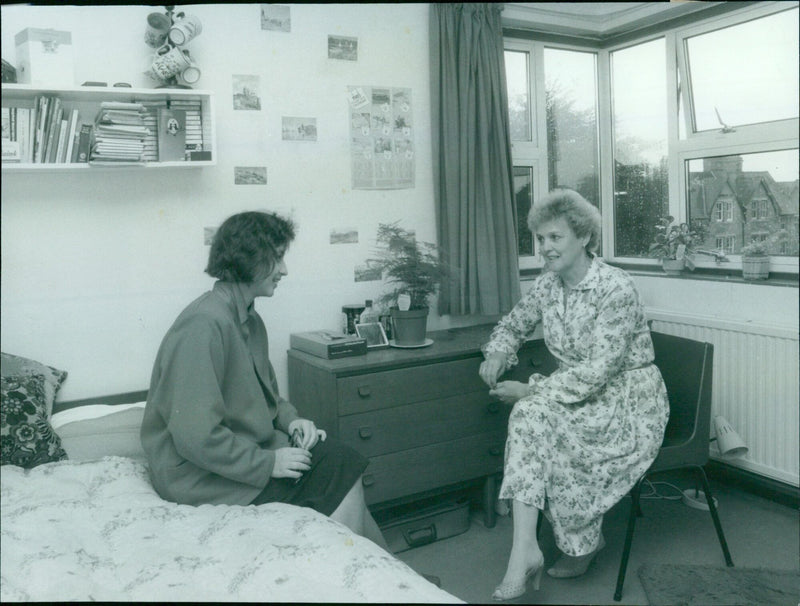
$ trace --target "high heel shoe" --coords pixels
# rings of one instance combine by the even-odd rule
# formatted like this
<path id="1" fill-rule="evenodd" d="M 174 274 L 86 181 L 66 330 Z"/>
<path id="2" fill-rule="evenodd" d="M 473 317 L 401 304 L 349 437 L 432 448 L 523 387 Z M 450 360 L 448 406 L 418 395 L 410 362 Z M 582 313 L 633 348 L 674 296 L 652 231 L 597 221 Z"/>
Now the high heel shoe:
<path id="1" fill-rule="evenodd" d="M 532 575 L 533 579 L 533 586 L 535 590 L 539 590 L 542 573 L 544 568 L 544 558 L 542 555 L 538 565 L 528 568 L 522 581 L 508 582 L 503 582 L 497 586 L 492 596 L 495 601 L 505 601 L 517 598 L 525 594 L 528 580 Z"/>
<path id="2" fill-rule="evenodd" d="M 561 556 L 554 566 L 547 570 L 547 574 L 554 578 L 572 578 L 580 576 L 585 573 L 599 551 L 606 546 L 602 533 L 598 546 L 592 553 L 581 556 Z"/>

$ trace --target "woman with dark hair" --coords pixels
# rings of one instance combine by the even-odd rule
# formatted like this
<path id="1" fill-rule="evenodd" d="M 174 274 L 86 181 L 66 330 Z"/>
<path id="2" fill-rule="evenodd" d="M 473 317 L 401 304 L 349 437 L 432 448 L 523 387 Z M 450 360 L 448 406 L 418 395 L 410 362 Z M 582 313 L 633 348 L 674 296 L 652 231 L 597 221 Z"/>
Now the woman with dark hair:
<path id="1" fill-rule="evenodd" d="M 273 213 L 245 212 L 227 218 L 214 236 L 206 272 L 217 280 L 212 290 L 200 296 L 179 315 L 163 339 L 154 366 L 140 435 L 155 489 L 166 500 L 190 505 L 211 504 L 256 505 L 273 501 L 310 507 L 340 522 L 386 549 L 386 542 L 365 505 L 361 477 L 368 461 L 355 451 L 330 438 L 310 420 L 301 418 L 293 405 L 279 395 L 275 375 L 268 356 L 267 329 L 254 307 L 255 297 L 271 297 L 287 271 L 284 256 L 295 235 L 294 223 Z"/>
<path id="2" fill-rule="evenodd" d="M 483 350 L 485 359 L 478 373 L 491 388 L 489 393 L 514 406 L 509 417 L 503 479 L 499 497 L 512 500 L 513 526 L 512 546 L 505 577 L 492 596 L 498 601 L 523 596 L 528 578 L 533 576 L 536 589 L 545 562 L 537 540 L 538 513 L 542 510 L 551 523 L 561 557 L 547 574 L 563 579 L 582 575 L 604 543 L 601 531 L 603 514 L 623 497 L 652 463 L 659 451 L 669 413 L 666 389 L 654 359 L 653 345 L 640 297 L 629 274 L 606 264 L 595 256 L 600 236 L 600 215 L 596 208 L 572 190 L 554 190 L 532 207 L 527 220 L 546 266 L 517 305 L 497 324 Z M 560 365 L 550 377 L 534 373 L 527 383 L 498 380 L 505 371 L 518 362 L 515 352 L 541 321 L 545 343 Z"/>

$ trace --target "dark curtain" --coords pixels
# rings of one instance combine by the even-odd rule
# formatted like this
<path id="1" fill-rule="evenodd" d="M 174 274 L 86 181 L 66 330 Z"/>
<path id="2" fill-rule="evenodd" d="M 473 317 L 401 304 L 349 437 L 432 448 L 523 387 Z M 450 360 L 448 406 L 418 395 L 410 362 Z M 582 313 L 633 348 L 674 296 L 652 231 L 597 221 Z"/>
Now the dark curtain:
<path id="1" fill-rule="evenodd" d="M 439 298 L 439 313 L 461 315 L 494 315 L 509 311 L 520 297 L 520 290 L 513 194 L 513 182 L 502 30 L 500 16 L 502 5 L 487 3 L 432 3 L 431 8 L 431 74 L 433 165 L 438 241 L 456 271 L 452 279 L 442 285 Z"/>

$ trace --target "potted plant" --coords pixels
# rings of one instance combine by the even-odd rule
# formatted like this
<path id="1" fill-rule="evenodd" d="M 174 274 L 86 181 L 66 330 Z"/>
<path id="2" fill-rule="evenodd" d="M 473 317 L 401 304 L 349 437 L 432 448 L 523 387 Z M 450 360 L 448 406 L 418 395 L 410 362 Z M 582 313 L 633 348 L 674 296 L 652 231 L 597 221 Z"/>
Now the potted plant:
<path id="1" fill-rule="evenodd" d="M 752 280 L 761 279 L 767 279 L 769 275 L 770 261 L 769 252 L 770 244 L 770 240 L 753 240 L 749 243 L 741 248 L 742 261 L 742 274 L 744 279 Z"/>
<path id="2" fill-rule="evenodd" d="M 663 268 L 666 273 L 673 275 L 679 275 L 688 261 L 691 269 L 693 267 L 692 256 L 695 251 L 695 245 L 702 240 L 702 234 L 695 230 L 690 229 L 687 223 L 676 225 L 672 216 L 666 216 L 659 219 L 659 223 L 655 226 L 656 234 L 648 252 L 653 257 L 661 259 Z"/>
<path id="3" fill-rule="evenodd" d="M 387 283 L 393 286 L 392 290 L 378 299 L 379 303 L 389 306 L 394 329 L 393 333 L 395 345 L 411 347 L 424 345 L 430 300 L 443 280 L 450 275 L 450 268 L 442 258 L 441 252 L 436 245 L 426 242 L 418 242 L 413 232 L 401 228 L 396 222 L 392 224 L 379 224 L 376 240 L 378 244 L 377 258 L 369 260 L 370 265 L 380 269 Z"/>

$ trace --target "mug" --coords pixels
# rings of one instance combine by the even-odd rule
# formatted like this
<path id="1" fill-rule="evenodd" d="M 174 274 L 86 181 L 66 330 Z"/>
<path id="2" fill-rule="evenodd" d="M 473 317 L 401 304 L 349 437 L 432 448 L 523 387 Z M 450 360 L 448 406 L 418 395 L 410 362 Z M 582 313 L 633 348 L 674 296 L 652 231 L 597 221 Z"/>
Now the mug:
<path id="1" fill-rule="evenodd" d="M 145 43 L 152 48 L 158 48 L 165 43 L 171 26 L 171 20 L 166 14 L 153 12 L 147 16 L 147 24 L 144 37 Z"/>
<path id="2" fill-rule="evenodd" d="M 153 79 L 165 81 L 179 74 L 192 65 L 188 56 L 188 52 L 177 47 L 171 47 L 168 43 L 158 49 L 150 67 L 146 73 Z"/>
<path id="3" fill-rule="evenodd" d="M 183 70 L 180 75 L 183 81 L 189 84 L 193 84 L 197 82 L 202 74 L 200 69 L 190 55 L 188 50 L 183 51 L 191 64 Z"/>
<path id="4" fill-rule="evenodd" d="M 168 35 L 169 39 L 174 45 L 179 46 L 186 44 L 202 32 L 202 25 L 199 19 L 193 15 L 182 13 L 177 14 L 170 29 Z"/>

